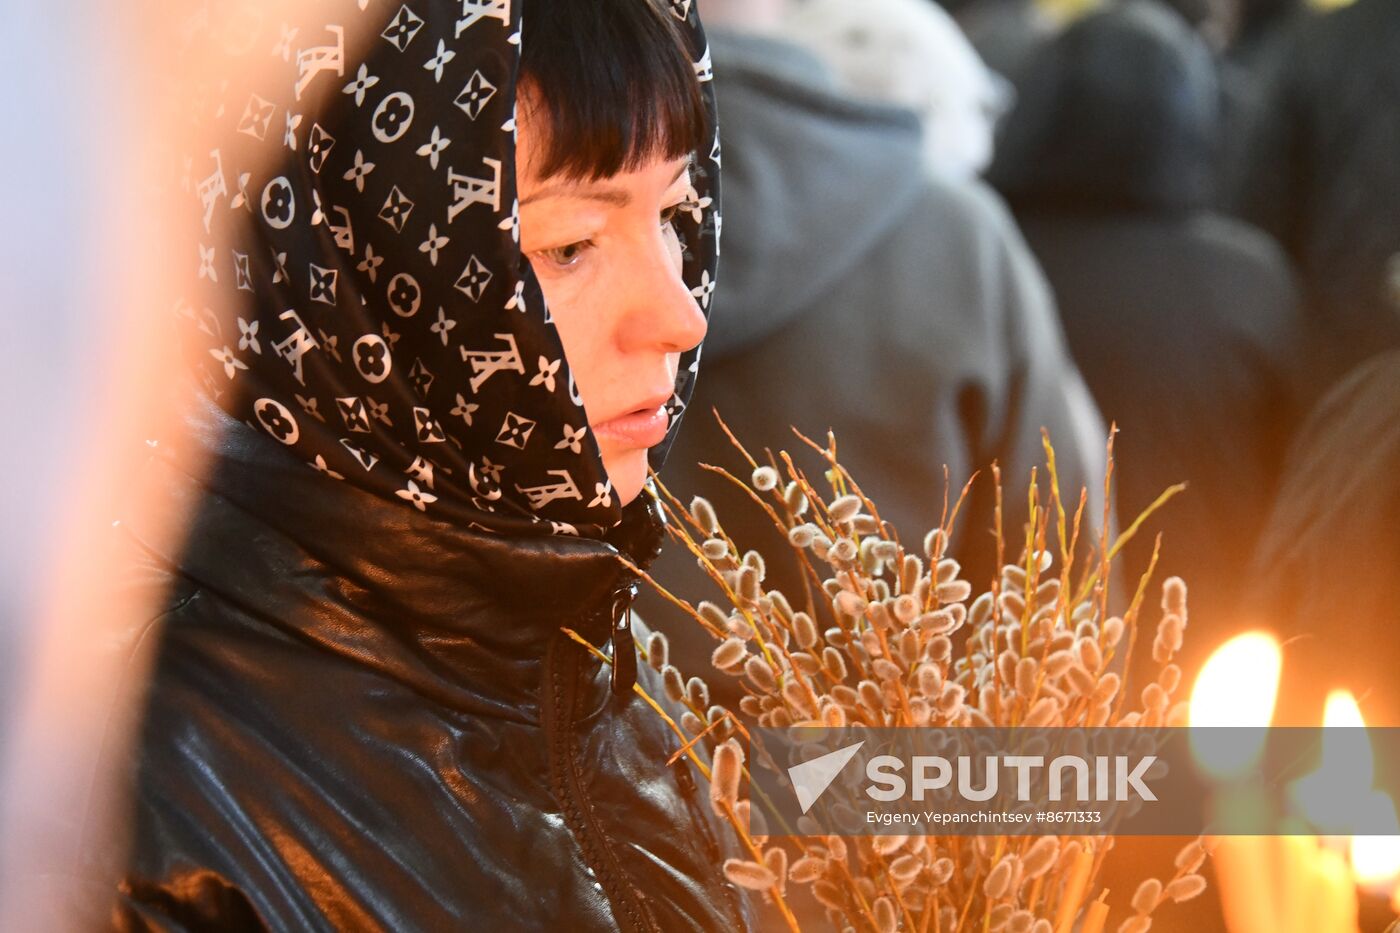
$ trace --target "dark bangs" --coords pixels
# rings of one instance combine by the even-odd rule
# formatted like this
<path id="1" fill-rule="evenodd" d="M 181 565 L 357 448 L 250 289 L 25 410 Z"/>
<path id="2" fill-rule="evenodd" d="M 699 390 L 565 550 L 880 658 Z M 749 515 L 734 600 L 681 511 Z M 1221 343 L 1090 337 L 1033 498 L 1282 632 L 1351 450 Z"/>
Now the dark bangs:
<path id="1" fill-rule="evenodd" d="M 540 178 L 562 175 L 575 180 L 597 180 L 640 167 L 650 159 L 677 159 L 700 149 L 709 139 L 707 114 L 690 53 L 675 19 L 648 0 L 526 0 L 524 7 L 520 82 L 531 90 L 531 103 L 548 116 L 549 130 L 538 169 Z"/>

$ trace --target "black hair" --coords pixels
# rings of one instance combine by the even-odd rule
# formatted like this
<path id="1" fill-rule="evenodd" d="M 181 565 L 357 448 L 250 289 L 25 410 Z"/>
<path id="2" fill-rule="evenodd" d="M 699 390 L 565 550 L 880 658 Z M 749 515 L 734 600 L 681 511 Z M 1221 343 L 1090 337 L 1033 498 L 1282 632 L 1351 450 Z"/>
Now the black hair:
<path id="1" fill-rule="evenodd" d="M 559 175 L 576 180 L 597 180 L 638 168 L 651 158 L 676 159 L 696 151 L 709 142 L 709 119 L 688 45 L 674 16 L 656 6 L 656 0 L 525 0 L 519 84 L 531 94 L 530 104 L 548 116 L 549 130 L 537 170 L 541 178 Z"/>

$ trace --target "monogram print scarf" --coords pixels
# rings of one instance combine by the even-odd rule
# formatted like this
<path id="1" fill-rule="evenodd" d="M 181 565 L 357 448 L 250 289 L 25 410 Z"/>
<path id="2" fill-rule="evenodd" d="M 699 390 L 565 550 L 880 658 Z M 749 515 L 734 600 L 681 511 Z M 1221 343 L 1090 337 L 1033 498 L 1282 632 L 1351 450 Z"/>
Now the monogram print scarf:
<path id="1" fill-rule="evenodd" d="M 501 534 L 602 536 L 621 521 L 622 509 L 614 496 L 540 288 L 520 250 L 515 171 L 515 88 L 522 44 L 521 0 L 327 0 L 284 22 L 270 3 L 265 16 L 241 15 L 217 4 L 191 12 L 186 33 L 210 36 L 230 65 L 191 95 L 190 117 L 210 142 L 184 159 L 197 256 L 188 257 L 194 285 L 180 305 L 201 391 L 334 482 L 352 483 L 439 519 Z M 707 314 L 718 252 L 718 135 L 708 150 L 695 153 L 689 202 L 675 221 L 684 249 L 684 279 Z M 690 51 L 714 128 L 715 118 L 708 50 L 691 0 L 637 0 L 674 19 Z M 700 356 L 698 347 L 682 357 L 672 400 L 670 434 L 650 452 L 651 467 L 660 469 L 691 393 Z"/>

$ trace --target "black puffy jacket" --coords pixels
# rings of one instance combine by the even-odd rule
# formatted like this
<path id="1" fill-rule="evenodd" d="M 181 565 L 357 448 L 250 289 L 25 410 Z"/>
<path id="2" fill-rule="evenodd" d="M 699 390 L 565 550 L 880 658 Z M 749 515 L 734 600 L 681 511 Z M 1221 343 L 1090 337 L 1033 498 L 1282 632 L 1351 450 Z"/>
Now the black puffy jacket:
<path id="1" fill-rule="evenodd" d="M 662 530 L 645 494 L 630 506 L 611 543 L 554 536 L 524 541 L 451 527 L 346 484 L 328 482 L 263 435 L 211 407 L 191 417 L 189 434 L 217 455 L 207 479 L 197 479 L 168 451 L 153 457 L 150 479 L 193 515 L 186 545 L 176 554 L 151 544 L 145 570 L 168 578 L 167 606 L 151 630 L 161 642 L 135 753 L 107 766 L 132 769 L 134 838 L 112 923 L 120 929 L 199 930 L 735 930 L 749 927 L 748 908 L 720 873 L 722 835 L 684 760 L 665 765 L 680 741 L 623 678 L 611 686 L 609 668 L 559 630 L 568 625 L 597 646 L 608 643 L 611 622 L 628 612 L 634 578 L 613 559 L 619 549 L 644 565 L 654 554 Z M 664 696 L 645 662 L 636 675 L 652 696 Z"/>

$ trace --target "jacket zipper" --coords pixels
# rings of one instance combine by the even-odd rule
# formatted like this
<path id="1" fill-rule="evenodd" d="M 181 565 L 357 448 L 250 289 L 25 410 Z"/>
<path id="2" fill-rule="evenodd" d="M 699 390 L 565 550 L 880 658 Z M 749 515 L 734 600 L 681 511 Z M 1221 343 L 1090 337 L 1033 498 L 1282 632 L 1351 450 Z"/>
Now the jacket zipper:
<path id="1" fill-rule="evenodd" d="M 566 823 L 582 849 L 584 857 L 607 898 L 620 929 L 640 933 L 660 933 L 660 928 L 612 852 L 606 835 L 591 812 L 578 765 L 573 729 L 581 648 L 563 636 L 553 639 L 550 663 L 551 714 L 548 726 L 551 732 L 551 781 Z M 614 656 L 611 690 L 615 693 L 630 693 L 635 677 L 635 653 L 627 614 L 635 584 L 617 592 L 606 612 L 610 609 Z M 630 669 L 619 675 L 616 665 L 625 643 L 625 656 L 631 661 Z"/>

